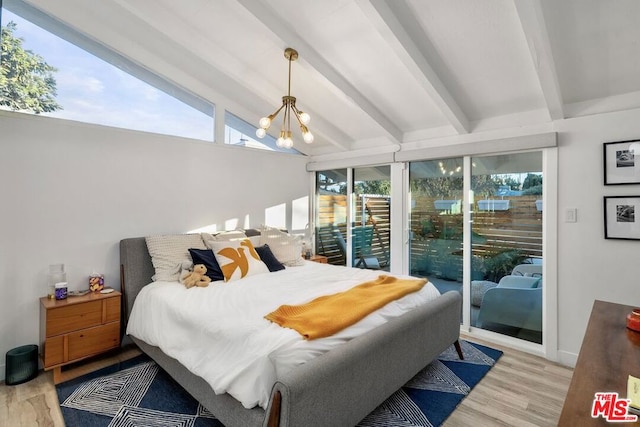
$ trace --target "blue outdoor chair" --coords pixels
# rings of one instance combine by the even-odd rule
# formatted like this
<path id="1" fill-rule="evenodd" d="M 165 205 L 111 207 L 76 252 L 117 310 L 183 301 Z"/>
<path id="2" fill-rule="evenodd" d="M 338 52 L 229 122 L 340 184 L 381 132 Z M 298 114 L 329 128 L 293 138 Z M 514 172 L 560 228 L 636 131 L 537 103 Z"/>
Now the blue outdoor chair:
<path id="1" fill-rule="evenodd" d="M 381 267 L 378 258 L 371 254 L 371 250 L 374 230 L 372 226 L 357 226 L 352 228 L 353 238 L 353 267 L 369 269 L 380 269 Z M 333 233 L 338 247 L 341 251 L 342 255 L 346 257 L 347 251 L 346 241 L 338 228 L 334 228 Z"/>

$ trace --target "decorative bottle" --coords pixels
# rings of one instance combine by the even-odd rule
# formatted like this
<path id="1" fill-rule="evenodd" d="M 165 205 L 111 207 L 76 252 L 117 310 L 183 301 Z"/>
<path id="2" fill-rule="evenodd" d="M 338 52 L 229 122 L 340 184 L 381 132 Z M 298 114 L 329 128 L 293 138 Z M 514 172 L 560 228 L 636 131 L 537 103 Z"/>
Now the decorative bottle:
<path id="1" fill-rule="evenodd" d="M 64 264 L 54 264 L 49 266 L 47 296 L 50 299 L 54 299 L 56 295 L 56 291 L 55 291 L 57 283 L 62 283 L 66 282 L 66 274 L 64 270 Z"/>

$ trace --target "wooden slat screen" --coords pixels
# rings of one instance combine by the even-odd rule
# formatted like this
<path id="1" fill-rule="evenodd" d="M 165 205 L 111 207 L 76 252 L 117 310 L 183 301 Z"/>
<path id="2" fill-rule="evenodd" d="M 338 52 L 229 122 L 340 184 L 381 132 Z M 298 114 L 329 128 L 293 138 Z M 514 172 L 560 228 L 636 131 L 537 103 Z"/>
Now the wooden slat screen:
<path id="1" fill-rule="evenodd" d="M 503 197 L 511 202 L 508 211 L 482 211 L 478 209 L 476 201 L 472 218 L 473 222 L 472 231 L 483 237 L 481 241 L 474 239 L 472 249 L 474 255 L 487 256 L 502 250 L 518 249 L 529 257 L 542 257 L 542 212 L 537 210 L 536 202 L 541 196 L 523 196 Z M 411 229 L 413 236 L 411 247 L 412 259 L 423 254 L 426 246 L 424 242 L 429 239 L 440 239 L 458 241 L 458 247 L 447 246 L 447 250 L 461 255 L 462 245 L 462 213 L 452 213 L 436 210 L 433 198 L 421 197 L 415 200 L 415 205 L 411 213 Z M 346 236 L 345 218 L 338 218 L 335 212 L 346 212 L 347 200 L 345 195 L 320 195 L 318 199 L 318 225 L 316 229 L 316 251 L 328 257 L 330 263 L 344 265 L 345 261 L 332 234 L 333 224 Z M 355 225 L 376 223 L 376 229 L 372 245 L 372 253 L 383 263 L 389 263 L 390 237 L 390 198 L 386 196 L 367 196 L 356 198 L 355 215 Z M 422 221 L 427 221 L 433 226 L 429 235 L 425 236 Z M 362 217 L 362 205 L 363 199 L 369 208 Z"/>
<path id="2" fill-rule="evenodd" d="M 386 196 L 365 196 L 357 198 L 354 214 L 355 220 L 353 225 L 360 225 L 364 224 L 375 225 L 371 251 L 371 255 L 377 257 L 381 265 L 388 265 L 390 257 L 389 253 L 390 241 L 390 198 Z M 318 199 L 318 224 L 316 228 L 316 252 L 329 258 L 329 263 L 341 265 L 345 265 L 345 259 L 338 247 L 333 236 L 332 229 L 337 227 L 346 239 L 346 227 L 345 218 L 339 218 L 335 213 L 346 210 L 347 200 L 345 195 L 320 195 Z M 365 205 L 363 218 L 363 200 Z"/>
<path id="3" fill-rule="evenodd" d="M 542 212 L 536 209 L 536 200 L 541 196 L 515 196 L 503 198 L 510 200 L 509 209 L 504 211 L 480 211 L 476 202 L 472 216 L 472 229 L 474 233 L 472 240 L 472 252 L 474 256 L 484 259 L 502 251 L 517 249 L 524 257 L 542 258 Z M 411 214 L 411 229 L 413 236 L 411 243 L 411 261 L 424 260 L 424 256 L 428 255 L 430 271 L 438 276 L 462 281 L 462 228 L 463 214 L 436 210 L 434 206 L 434 199 L 421 198 L 416 201 L 416 205 Z M 453 271 L 445 272 L 445 268 Z M 419 264 L 416 269 L 420 269 Z"/>

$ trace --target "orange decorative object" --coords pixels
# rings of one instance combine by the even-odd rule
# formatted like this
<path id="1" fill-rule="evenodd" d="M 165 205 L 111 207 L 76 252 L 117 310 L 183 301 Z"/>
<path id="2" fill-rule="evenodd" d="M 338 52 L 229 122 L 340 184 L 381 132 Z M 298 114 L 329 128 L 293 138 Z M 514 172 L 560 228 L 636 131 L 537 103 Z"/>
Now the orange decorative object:
<path id="1" fill-rule="evenodd" d="M 634 331 L 640 332 L 640 308 L 635 308 L 631 313 L 627 315 L 627 328 L 628 328 Z"/>
<path id="2" fill-rule="evenodd" d="M 89 287 L 90 291 L 95 292 L 99 292 L 103 290 L 104 286 L 104 277 L 102 274 L 94 273 L 89 276 Z"/>

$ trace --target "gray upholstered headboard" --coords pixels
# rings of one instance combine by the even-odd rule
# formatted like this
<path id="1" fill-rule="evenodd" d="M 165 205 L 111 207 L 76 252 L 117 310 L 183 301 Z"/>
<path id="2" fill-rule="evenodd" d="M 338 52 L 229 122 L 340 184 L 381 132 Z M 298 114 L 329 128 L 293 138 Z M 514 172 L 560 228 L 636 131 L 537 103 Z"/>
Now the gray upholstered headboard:
<path id="1" fill-rule="evenodd" d="M 152 277 L 155 272 L 144 237 L 122 239 L 120 242 L 120 262 L 121 290 L 124 296 L 125 323 L 127 322 L 135 300 L 140 290 L 146 285 L 152 282 Z"/>

